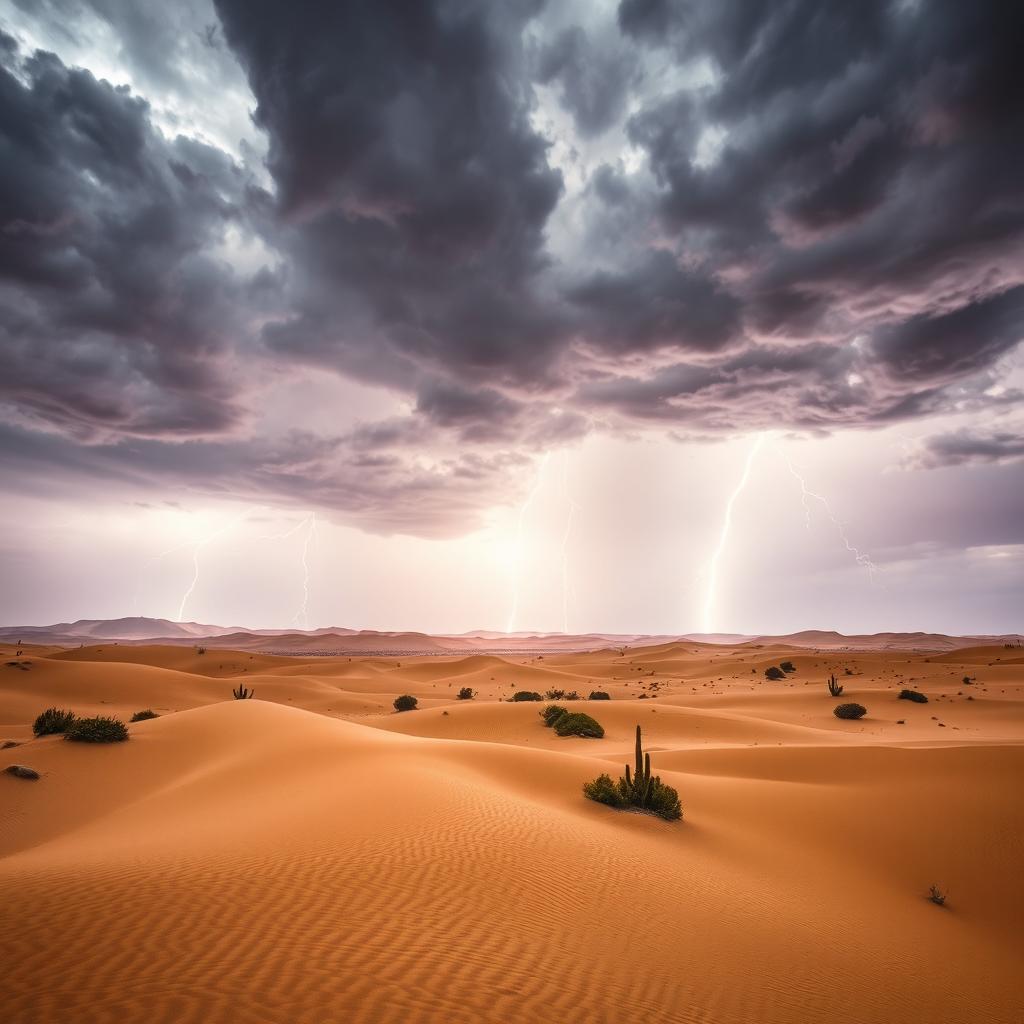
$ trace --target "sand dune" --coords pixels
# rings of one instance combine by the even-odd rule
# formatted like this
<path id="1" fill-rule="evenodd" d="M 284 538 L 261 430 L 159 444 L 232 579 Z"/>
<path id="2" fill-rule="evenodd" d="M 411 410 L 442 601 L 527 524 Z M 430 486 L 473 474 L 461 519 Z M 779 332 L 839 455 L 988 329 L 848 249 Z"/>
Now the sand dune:
<path id="1" fill-rule="evenodd" d="M 163 646 L 1 650 L 0 736 L 27 741 L 3 753 L 40 771 L 37 783 L 0 775 L 0 1000 L 5 1020 L 28 1022 L 637 1022 L 1016 1022 L 1021 1019 L 1024 900 L 1017 878 L 1024 851 L 1024 674 L 1019 656 L 989 647 L 933 656 L 869 651 L 837 655 L 788 650 L 797 672 L 777 684 L 764 681 L 764 668 L 786 657 L 786 649 L 711 648 L 687 641 L 639 651 L 516 657 L 288 658 Z M 680 791 L 686 815 L 680 824 L 608 809 L 582 799 L 581 784 L 628 758 L 640 722 L 657 771 Z M 163 717 L 133 725 L 128 743 L 98 747 L 30 737 L 33 715 L 50 704 L 121 716 L 151 706 Z M 506 702 L 513 689 L 599 688 L 614 699 L 585 706 L 607 729 L 604 740 L 560 739 L 540 724 L 538 705 Z M 839 722 L 822 681 L 831 670 L 870 712 L 861 722 Z M 394 715 L 390 703 L 399 692 L 419 696 L 422 711 Z M 940 910 L 924 897 L 933 881 L 949 889 L 949 904 Z M 927 705 L 895 699 L 904 684 L 929 694 Z M 229 691 L 240 681 L 256 688 L 257 700 L 233 701 Z M 480 691 L 471 703 L 454 699 L 463 684 Z"/>

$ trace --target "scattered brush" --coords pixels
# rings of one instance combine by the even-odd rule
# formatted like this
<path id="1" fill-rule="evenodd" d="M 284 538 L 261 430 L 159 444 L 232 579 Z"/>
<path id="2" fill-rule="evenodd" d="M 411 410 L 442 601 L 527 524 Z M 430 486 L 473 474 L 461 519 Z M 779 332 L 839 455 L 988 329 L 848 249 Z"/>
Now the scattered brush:
<path id="1" fill-rule="evenodd" d="M 780 667 L 784 673 L 792 673 L 796 671 L 794 664 L 790 661 L 780 661 Z"/>
<path id="2" fill-rule="evenodd" d="M 65 731 L 65 739 L 69 741 L 91 743 L 105 743 L 122 742 L 129 738 L 128 730 L 124 723 L 117 719 L 111 717 L 97 716 L 97 717 L 76 719 Z"/>
<path id="3" fill-rule="evenodd" d="M 73 711 L 54 708 L 49 708 L 40 714 L 36 719 L 33 725 L 33 732 L 36 737 L 47 735 L 66 733 L 67 729 L 77 719 Z"/>
<path id="4" fill-rule="evenodd" d="M 924 694 L 914 690 L 908 689 L 902 689 L 898 695 L 898 699 L 908 700 L 917 703 L 928 703 L 928 697 Z"/>
<path id="5" fill-rule="evenodd" d="M 469 687 L 462 687 L 457 694 L 457 699 L 462 700 L 471 700 L 476 696 L 475 691 Z"/>
<path id="6" fill-rule="evenodd" d="M 418 705 L 418 699 L 411 695 L 401 695 L 394 700 L 393 705 L 397 712 L 402 712 L 416 710 Z"/>
<path id="7" fill-rule="evenodd" d="M 576 712 L 570 712 L 565 708 L 558 705 L 551 705 L 543 710 L 540 714 L 544 721 L 545 726 L 553 729 L 559 737 L 574 736 L 589 738 L 604 738 L 604 729 L 597 721 L 587 714 Z"/>
<path id="8" fill-rule="evenodd" d="M 531 691 L 518 691 L 509 699 L 513 702 L 539 702 L 544 699 L 539 693 Z"/>
<path id="9" fill-rule="evenodd" d="M 839 705 L 834 710 L 834 715 L 838 718 L 846 720 L 856 720 L 861 718 L 868 712 L 864 706 L 857 703 L 848 703 Z"/>
<path id="10" fill-rule="evenodd" d="M 150 709 L 146 709 L 137 712 L 132 715 L 130 722 L 131 723 L 153 719 L 160 717 L 158 713 Z"/>
<path id="11" fill-rule="evenodd" d="M 589 695 L 588 700 L 611 700 L 609 693 L 602 691 L 592 691 Z"/>
<path id="12" fill-rule="evenodd" d="M 785 674 L 778 666 L 772 666 L 765 670 L 764 674 L 767 679 L 774 681 L 785 679 Z"/>

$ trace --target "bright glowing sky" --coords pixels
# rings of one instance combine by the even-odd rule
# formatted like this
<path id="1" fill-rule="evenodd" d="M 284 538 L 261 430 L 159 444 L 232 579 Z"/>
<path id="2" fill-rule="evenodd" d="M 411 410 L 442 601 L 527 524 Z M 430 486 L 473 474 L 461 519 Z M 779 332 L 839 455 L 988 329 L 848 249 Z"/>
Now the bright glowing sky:
<path id="1" fill-rule="evenodd" d="M 0 473 L 0 621 L 13 624 L 138 614 L 260 627 L 296 625 L 459 631 L 476 628 L 643 632 L 933 629 L 959 633 L 1020 631 L 1024 592 L 1024 252 L 1024 88 L 1016 67 L 1021 8 L 1008 4 L 737 2 L 277 4 L 232 0 L 140 5 L 116 0 L 0 0 Z"/>

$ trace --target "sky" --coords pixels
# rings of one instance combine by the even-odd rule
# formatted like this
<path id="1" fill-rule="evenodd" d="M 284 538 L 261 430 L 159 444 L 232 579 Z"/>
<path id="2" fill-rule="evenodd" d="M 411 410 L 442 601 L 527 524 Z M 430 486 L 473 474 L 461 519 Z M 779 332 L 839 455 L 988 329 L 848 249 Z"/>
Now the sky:
<path id="1" fill-rule="evenodd" d="M 806 0 L 573 0 L 316 2 L 253 0 L 0 0 L 0 623 L 27 624 L 136 615 L 255 627 L 780 633 L 807 628 L 998 633 L 1024 630 L 1024 78 L 1017 70 L 1024 6 L 996 0 L 874 0 L 826 5 Z"/>

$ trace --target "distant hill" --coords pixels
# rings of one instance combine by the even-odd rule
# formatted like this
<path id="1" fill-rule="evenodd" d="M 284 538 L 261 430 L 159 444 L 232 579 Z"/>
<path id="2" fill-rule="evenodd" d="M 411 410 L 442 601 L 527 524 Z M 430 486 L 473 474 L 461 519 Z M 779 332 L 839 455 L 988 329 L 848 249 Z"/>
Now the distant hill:
<path id="1" fill-rule="evenodd" d="M 0 640 L 69 647 L 102 642 L 137 643 L 157 641 L 177 645 L 203 645 L 244 651 L 300 655 L 323 654 L 399 655 L 477 653 L 566 653 L 613 648 L 635 648 L 677 643 L 702 643 L 731 646 L 742 644 L 837 650 L 897 650 L 942 652 L 969 646 L 1021 643 L 1020 634 L 988 636 L 954 636 L 924 632 L 845 635 L 835 631 L 807 630 L 785 635 L 699 634 L 654 635 L 605 633 L 566 634 L 522 631 L 510 634 L 485 629 L 458 634 L 434 635 L 413 631 L 356 630 L 343 627 L 324 627 L 313 630 L 281 629 L 249 629 L 137 616 L 112 619 L 86 619 L 43 626 L 0 626 Z"/>

